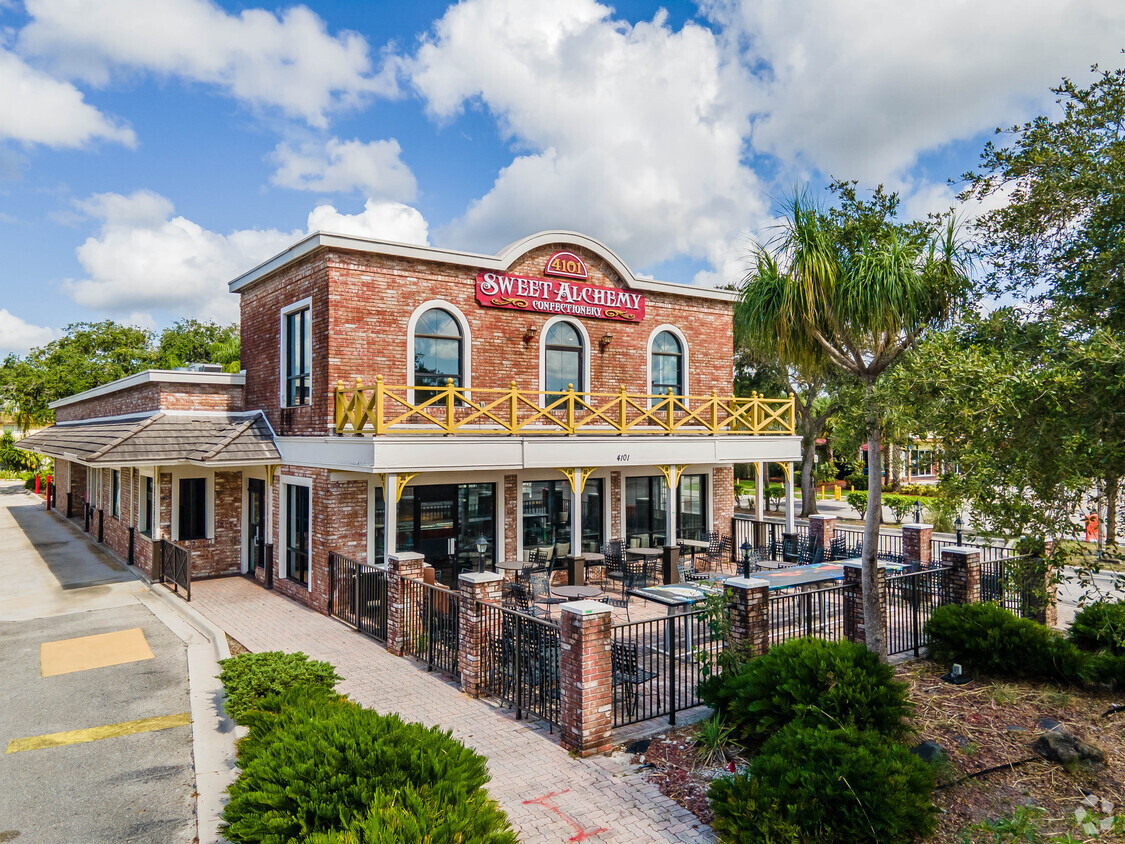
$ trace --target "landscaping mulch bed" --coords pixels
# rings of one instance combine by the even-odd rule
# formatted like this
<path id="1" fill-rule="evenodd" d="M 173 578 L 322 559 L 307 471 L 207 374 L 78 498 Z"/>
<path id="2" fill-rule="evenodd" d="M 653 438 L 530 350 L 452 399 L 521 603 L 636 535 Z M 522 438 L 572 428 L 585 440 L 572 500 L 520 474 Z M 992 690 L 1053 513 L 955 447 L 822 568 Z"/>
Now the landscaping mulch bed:
<path id="1" fill-rule="evenodd" d="M 1102 717 L 1112 704 L 1122 701 L 1121 696 L 1059 687 L 1048 684 L 975 680 L 957 687 L 940 679 L 945 670 L 923 660 L 897 666 L 896 673 L 908 685 L 915 712 L 912 720 L 916 733 L 911 742 L 936 741 L 947 754 L 948 762 L 939 766 L 939 786 L 933 797 L 941 812 L 938 828 L 931 841 L 941 844 L 962 844 L 967 826 L 992 818 L 1008 816 L 1019 806 L 1038 806 L 1048 813 L 1040 825 L 1045 831 L 1074 833 L 1073 814 L 1090 794 L 1110 802 L 1118 813 L 1125 811 L 1125 713 Z M 704 765 L 694 739 L 695 726 L 665 731 L 631 759 L 646 768 L 648 778 L 665 794 L 709 824 L 713 820 L 705 795 L 713 777 L 729 774 L 728 764 Z M 1103 765 L 1082 764 L 1069 769 L 1039 758 L 1031 747 L 1051 721 L 1104 751 L 1107 760 Z M 740 770 L 745 760 L 735 755 L 732 763 Z"/>

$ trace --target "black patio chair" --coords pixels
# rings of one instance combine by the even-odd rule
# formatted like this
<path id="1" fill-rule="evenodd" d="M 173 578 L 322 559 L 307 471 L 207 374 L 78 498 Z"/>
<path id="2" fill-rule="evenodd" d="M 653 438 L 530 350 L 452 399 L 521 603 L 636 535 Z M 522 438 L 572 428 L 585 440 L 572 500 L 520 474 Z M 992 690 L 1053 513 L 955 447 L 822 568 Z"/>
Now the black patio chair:
<path id="1" fill-rule="evenodd" d="M 638 713 L 640 689 L 642 685 L 656 677 L 656 673 L 641 667 L 637 643 L 614 641 L 611 645 L 611 670 L 613 687 L 621 687 L 622 692 L 619 701 L 626 717 L 633 717 Z"/>
<path id="2" fill-rule="evenodd" d="M 551 608 L 556 605 L 564 603 L 565 599 L 553 596 L 550 590 L 550 573 L 540 571 L 530 574 L 531 603 L 533 608 L 542 609 L 549 618 L 551 614 Z"/>

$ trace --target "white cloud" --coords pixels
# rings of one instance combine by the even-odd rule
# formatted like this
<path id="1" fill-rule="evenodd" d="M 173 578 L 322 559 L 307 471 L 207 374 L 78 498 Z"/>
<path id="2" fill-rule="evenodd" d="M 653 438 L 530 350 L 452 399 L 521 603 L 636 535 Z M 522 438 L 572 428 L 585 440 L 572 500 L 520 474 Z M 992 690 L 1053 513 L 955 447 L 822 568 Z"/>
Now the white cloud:
<path id="1" fill-rule="evenodd" d="M 27 11 L 32 20 L 20 33 L 20 49 L 50 59 L 64 74 L 100 85 L 106 85 L 115 69 L 147 71 L 218 86 L 248 104 L 271 106 L 316 126 L 326 126 L 326 112 L 360 103 L 370 94 L 392 95 L 396 92 L 395 65 L 389 61 L 375 71 L 366 40 L 354 31 L 330 35 L 323 21 L 305 6 L 294 6 L 277 13 L 254 7 L 233 15 L 207 0 L 26 0 Z"/>
<path id="2" fill-rule="evenodd" d="M 23 354 L 32 348 L 44 345 L 57 337 L 59 333 L 51 328 L 34 325 L 11 313 L 6 309 L 0 308 L 0 355 L 5 355 L 10 353 Z"/>
<path id="3" fill-rule="evenodd" d="M 674 32 L 663 15 L 634 26 L 612 18 L 610 9 L 591 0 L 531 4 L 517 0 L 465 0 L 447 10 L 407 66 L 433 117 L 450 120 L 469 104 L 480 102 L 493 113 L 511 144 L 525 152 L 501 170 L 491 190 L 441 233 L 441 240 L 477 250 L 496 248 L 535 229 L 566 228 L 591 232 L 618 250 L 629 263 L 643 268 L 682 254 L 721 264 L 740 232 L 765 215 L 758 179 L 741 161 L 749 125 L 749 105 L 740 98 L 749 81 L 743 68 L 725 60 L 720 43 L 709 29 L 690 23 Z"/>
<path id="4" fill-rule="evenodd" d="M 428 244 L 428 224 L 420 213 L 415 208 L 396 202 L 370 199 L 366 202 L 364 211 L 353 215 L 343 214 L 331 205 L 318 205 L 308 216 L 308 229 L 310 233 L 318 231 L 406 243 L 424 245 Z"/>
<path id="5" fill-rule="evenodd" d="M 79 147 L 97 138 L 134 146 L 137 140 L 131 129 L 116 122 L 85 101 L 82 93 L 70 83 L 56 79 L 30 66 L 13 53 L 0 48 L 0 89 L 4 92 L 0 99 L 0 140 L 9 139 L 23 143 L 34 143 L 54 147 Z"/>
<path id="6" fill-rule="evenodd" d="M 789 165 L 810 166 L 824 174 L 908 187 L 906 173 L 919 154 L 1040 113 L 1053 102 L 1048 89 L 1064 75 L 1083 76 L 1093 61 L 1116 67 L 1125 29 L 1125 4 L 1117 0 L 991 0 L 985 3 L 954 0 L 925 4 L 888 0 L 788 2 L 784 0 L 708 0 L 703 10 L 724 28 L 729 43 L 745 46 L 744 61 L 755 68 L 753 145 L 756 150 L 778 156 Z"/>
<path id="7" fill-rule="evenodd" d="M 412 201 L 417 195 L 416 179 L 410 169 L 401 159 L 401 147 L 396 139 L 378 140 L 366 143 L 357 140 L 343 141 L 333 138 L 321 146 L 306 144 L 297 149 L 283 143 L 278 146 L 273 156 L 278 168 L 271 178 L 272 184 L 299 190 L 345 193 L 360 189 L 370 198 Z"/>
<path id="8" fill-rule="evenodd" d="M 141 190 L 127 196 L 113 193 L 95 195 L 78 204 L 79 210 L 101 222 L 101 231 L 77 248 L 77 257 L 89 278 L 64 282 L 64 290 L 80 305 L 109 313 L 143 315 L 147 311 L 162 311 L 177 317 L 197 317 L 228 321 L 238 319 L 238 299 L 227 291 L 226 282 L 280 251 L 302 236 L 301 231 L 239 230 L 224 235 L 206 229 L 182 216 L 175 216 L 172 201 L 153 192 Z"/>

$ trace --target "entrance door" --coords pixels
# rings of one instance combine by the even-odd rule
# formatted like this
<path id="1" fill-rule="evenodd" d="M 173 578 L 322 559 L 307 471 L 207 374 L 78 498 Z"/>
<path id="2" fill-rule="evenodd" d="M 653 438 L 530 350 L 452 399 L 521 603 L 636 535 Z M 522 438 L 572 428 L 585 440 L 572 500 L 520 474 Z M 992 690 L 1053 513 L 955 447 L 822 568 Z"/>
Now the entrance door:
<path id="1" fill-rule="evenodd" d="M 482 559 L 487 567 L 494 560 L 495 518 L 494 484 L 440 484 L 408 486 L 399 502 L 397 548 L 401 551 L 415 551 L 423 555 L 426 563 L 434 567 L 438 582 L 454 587 L 460 570 L 475 568 Z M 477 547 L 483 544 L 485 549 L 482 555 Z"/>
<path id="2" fill-rule="evenodd" d="M 248 498 L 246 540 L 248 552 L 248 570 L 252 575 L 259 566 L 264 564 L 265 527 L 265 484 L 262 479 L 250 478 L 248 482 Z"/>

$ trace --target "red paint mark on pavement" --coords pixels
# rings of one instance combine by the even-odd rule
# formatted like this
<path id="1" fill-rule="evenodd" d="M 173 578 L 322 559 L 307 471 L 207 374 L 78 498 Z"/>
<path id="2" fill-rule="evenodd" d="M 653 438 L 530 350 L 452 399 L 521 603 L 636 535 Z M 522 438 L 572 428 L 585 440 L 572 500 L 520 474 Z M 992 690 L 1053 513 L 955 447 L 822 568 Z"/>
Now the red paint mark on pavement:
<path id="1" fill-rule="evenodd" d="M 561 791 L 548 793 L 536 799 L 523 801 L 524 805 L 538 804 L 553 812 L 568 823 L 577 833 L 568 840 L 572 842 L 580 842 L 599 834 L 608 831 L 608 828 L 599 828 L 591 830 L 586 830 L 572 818 L 559 809 L 550 799 L 556 796 L 568 793 L 569 788 Z"/>

